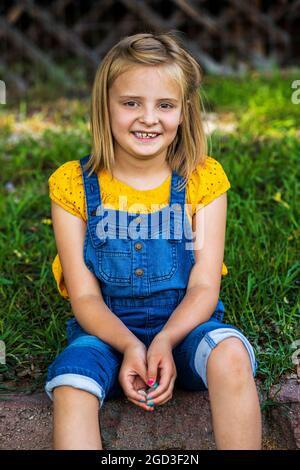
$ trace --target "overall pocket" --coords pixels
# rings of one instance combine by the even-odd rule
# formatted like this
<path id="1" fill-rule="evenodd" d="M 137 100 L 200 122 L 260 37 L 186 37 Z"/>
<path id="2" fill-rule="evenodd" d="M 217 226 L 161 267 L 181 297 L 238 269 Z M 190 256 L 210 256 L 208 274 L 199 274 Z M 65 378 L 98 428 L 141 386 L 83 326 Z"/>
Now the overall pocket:
<path id="1" fill-rule="evenodd" d="M 170 242 L 167 240 L 163 240 L 159 239 L 157 240 L 151 239 L 149 247 L 149 258 L 148 262 L 149 270 L 149 278 L 152 282 L 156 282 L 169 279 L 173 276 L 177 269 L 178 265 L 177 242 Z"/>
<path id="2" fill-rule="evenodd" d="M 132 265 L 132 248 L 130 240 L 114 239 L 107 238 L 104 244 L 97 248 L 97 253 L 99 276 L 103 281 L 112 283 L 118 285 L 130 285 L 131 281 Z"/>

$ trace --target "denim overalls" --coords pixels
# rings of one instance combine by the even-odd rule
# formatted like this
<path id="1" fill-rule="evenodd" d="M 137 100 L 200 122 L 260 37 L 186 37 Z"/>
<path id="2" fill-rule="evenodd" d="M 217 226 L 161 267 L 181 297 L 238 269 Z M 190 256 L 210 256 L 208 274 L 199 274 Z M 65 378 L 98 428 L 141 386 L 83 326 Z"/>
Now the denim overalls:
<path id="1" fill-rule="evenodd" d="M 185 295 L 190 273 L 195 261 L 192 245 L 192 229 L 185 210 L 185 189 L 177 190 L 182 178 L 173 171 L 171 181 L 170 204 L 160 210 L 146 214 L 103 208 L 98 177 L 95 172 L 89 177 L 83 166 L 90 156 L 86 156 L 80 160 L 84 185 L 87 215 L 87 226 L 84 244 L 84 260 L 89 270 L 99 279 L 103 300 L 114 314 L 148 347 L 157 333 L 161 331 L 170 316 Z M 67 321 L 67 330 L 68 344 L 49 367 L 45 389 L 51 400 L 53 388 L 60 385 L 69 385 L 92 393 L 98 397 L 101 407 L 104 400 L 122 395 L 123 391 L 118 381 L 118 375 L 123 355 L 101 339 L 85 332 L 74 317 Z M 207 390 L 206 372 L 207 360 L 212 349 L 222 340 L 231 336 L 239 337 L 248 351 L 254 376 L 256 372 L 257 364 L 252 346 L 239 329 L 232 325 L 223 323 L 224 305 L 219 298 L 211 318 L 194 329 L 172 350 L 177 372 L 176 382 L 182 389 L 195 390 Z"/>

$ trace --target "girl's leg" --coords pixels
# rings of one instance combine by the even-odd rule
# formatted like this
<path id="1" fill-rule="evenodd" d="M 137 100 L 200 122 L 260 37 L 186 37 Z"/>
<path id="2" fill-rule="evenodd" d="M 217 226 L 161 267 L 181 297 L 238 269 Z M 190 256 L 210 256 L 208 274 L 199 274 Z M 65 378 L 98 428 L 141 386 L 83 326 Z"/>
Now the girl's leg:
<path id="1" fill-rule="evenodd" d="M 248 352 L 240 339 L 234 337 L 230 337 L 221 341 L 211 352 L 208 359 L 207 368 L 207 379 L 212 415 L 214 433 L 216 444 L 218 449 L 231 449 L 235 450 L 244 449 L 258 450 L 261 449 L 261 418 L 260 405 L 255 382 L 253 376 Z"/>
<path id="2" fill-rule="evenodd" d="M 55 450 L 102 450 L 98 412 L 99 412 L 99 399 L 94 395 L 88 392 L 69 386 L 59 386 L 53 389 L 54 413 L 53 418 L 54 422 L 53 429 L 53 446 Z"/>

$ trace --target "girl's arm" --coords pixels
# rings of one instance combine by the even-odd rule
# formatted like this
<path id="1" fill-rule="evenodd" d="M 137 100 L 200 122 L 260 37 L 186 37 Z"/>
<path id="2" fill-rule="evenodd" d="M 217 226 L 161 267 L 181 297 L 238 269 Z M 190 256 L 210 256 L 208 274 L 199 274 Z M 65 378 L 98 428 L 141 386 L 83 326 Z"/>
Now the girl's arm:
<path id="1" fill-rule="evenodd" d="M 139 340 L 107 306 L 103 300 L 99 283 L 96 277 L 89 270 L 85 264 L 83 257 L 83 249 L 86 230 L 86 223 L 78 217 L 71 214 L 51 200 L 51 212 L 54 231 L 57 248 L 62 267 L 64 278 L 74 315 L 84 330 L 88 333 L 98 337 L 122 353 L 129 347 L 140 347 L 145 348 L 144 344 Z"/>
<path id="2" fill-rule="evenodd" d="M 163 337 L 168 340 L 173 348 L 184 339 L 188 333 L 201 323 L 208 321 L 212 314 L 217 304 L 220 290 L 222 267 L 224 251 L 226 224 L 227 200 L 227 194 L 226 192 L 198 211 L 193 220 L 193 229 L 195 233 L 195 256 L 196 262 L 191 271 L 186 293 L 184 298 L 174 311 L 162 330 L 157 336 Z"/>

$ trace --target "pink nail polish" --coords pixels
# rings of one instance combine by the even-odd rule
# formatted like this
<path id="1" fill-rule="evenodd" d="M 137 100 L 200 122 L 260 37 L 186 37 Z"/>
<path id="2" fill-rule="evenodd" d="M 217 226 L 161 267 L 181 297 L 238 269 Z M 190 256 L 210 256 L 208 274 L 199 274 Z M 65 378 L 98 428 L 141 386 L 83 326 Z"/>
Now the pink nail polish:
<path id="1" fill-rule="evenodd" d="M 147 384 L 151 386 L 154 382 L 154 379 L 152 378 L 150 378 L 147 383 Z"/>

